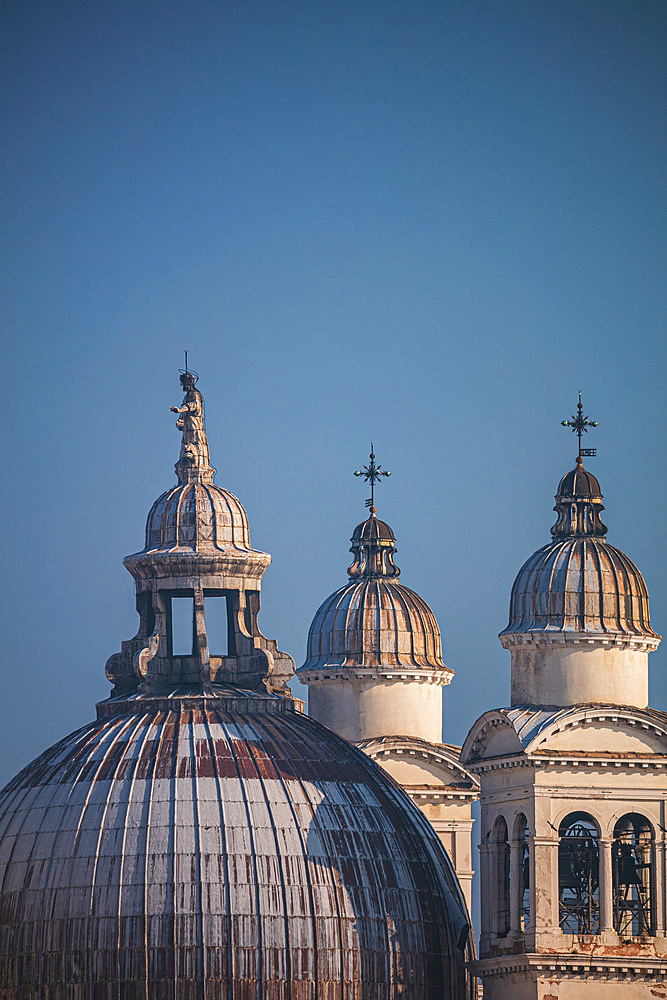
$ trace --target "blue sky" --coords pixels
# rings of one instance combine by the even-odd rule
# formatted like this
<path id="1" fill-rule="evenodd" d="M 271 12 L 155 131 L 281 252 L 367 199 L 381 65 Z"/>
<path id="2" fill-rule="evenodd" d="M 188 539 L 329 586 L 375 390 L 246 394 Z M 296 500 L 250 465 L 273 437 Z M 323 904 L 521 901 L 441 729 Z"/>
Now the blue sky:
<path id="1" fill-rule="evenodd" d="M 555 487 L 576 456 L 575 438 L 561 426 L 582 388 L 586 412 L 601 424 L 586 443 L 599 449 L 590 466 L 602 483 L 610 541 L 631 556 L 646 576 L 656 631 L 667 629 L 667 595 L 661 559 L 664 540 L 665 5 L 661 2 L 447 0 L 443 2 L 185 2 L 37 3 L 8 4 L 2 36 L 4 161 L 1 170 L 5 387 L 5 653 L 0 784 L 48 745 L 94 717 L 94 703 L 108 695 L 104 663 L 136 629 L 132 583 L 120 561 L 143 545 L 144 518 L 153 499 L 172 483 L 179 438 L 168 406 L 181 402 L 177 373 L 187 346 L 207 403 L 207 426 L 217 481 L 239 495 L 249 512 L 254 544 L 274 555 L 263 590 L 262 630 L 302 663 L 308 626 L 321 600 L 345 582 L 350 532 L 364 516 L 366 489 L 351 473 L 366 461 L 370 438 L 391 477 L 378 489 L 378 512 L 397 533 L 402 580 L 430 602 L 442 627 L 445 662 L 457 672 L 445 695 L 445 739 L 460 743 L 478 714 L 509 699 L 509 657 L 495 638 L 505 625 L 511 582 L 525 558 L 548 540 Z M 667 709 L 666 651 L 651 655 L 651 704 Z"/>

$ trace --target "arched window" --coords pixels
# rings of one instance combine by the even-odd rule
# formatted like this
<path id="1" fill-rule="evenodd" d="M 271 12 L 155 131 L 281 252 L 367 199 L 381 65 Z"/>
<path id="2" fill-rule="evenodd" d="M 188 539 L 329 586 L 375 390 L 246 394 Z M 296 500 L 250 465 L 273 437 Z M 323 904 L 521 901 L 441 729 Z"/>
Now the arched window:
<path id="1" fill-rule="evenodd" d="M 561 823 L 559 829 L 558 869 L 559 873 L 559 925 L 564 933 L 578 935 L 599 933 L 600 922 L 599 869 L 599 848 L 597 827 L 591 817 L 584 812 L 576 812 L 567 816 Z"/>
<path id="2" fill-rule="evenodd" d="M 494 828 L 497 903 L 496 920 L 496 934 L 500 937 L 506 936 L 510 929 L 510 847 L 508 839 L 508 830 L 506 822 L 503 817 L 499 817 Z"/>
<path id="3" fill-rule="evenodd" d="M 644 817 L 635 813 L 624 815 L 615 825 L 612 849 L 614 928 L 620 936 L 652 936 L 654 932 L 653 924 L 654 872 L 652 834 L 650 825 Z"/>
<path id="4" fill-rule="evenodd" d="M 526 818 L 521 815 L 517 827 L 517 839 L 519 843 L 520 856 L 519 861 L 519 916 L 521 930 L 525 932 L 530 925 L 531 920 L 530 907 L 530 879 L 529 830 Z"/>

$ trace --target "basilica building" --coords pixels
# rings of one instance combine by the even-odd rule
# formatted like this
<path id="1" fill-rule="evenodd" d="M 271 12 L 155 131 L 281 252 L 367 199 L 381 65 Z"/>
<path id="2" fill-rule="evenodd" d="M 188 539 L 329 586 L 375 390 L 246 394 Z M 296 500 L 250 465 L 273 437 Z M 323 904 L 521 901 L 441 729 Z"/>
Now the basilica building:
<path id="1" fill-rule="evenodd" d="M 148 513 L 143 548 L 124 559 L 135 585 L 139 628 L 106 662 L 110 696 L 97 705 L 97 718 L 44 752 L 0 791 L 0 1000 L 476 1000 L 543 1000 L 667 998 L 667 714 L 648 708 L 648 654 L 661 640 L 650 625 L 647 586 L 631 559 L 607 542 L 600 485 L 583 464 L 581 401 L 571 426 L 580 434 L 576 465 L 558 484 L 552 540 L 526 561 L 512 589 L 509 624 L 499 637 L 511 655 L 511 705 L 490 710 L 474 723 L 462 748 L 443 741 L 443 691 L 455 674 L 443 661 L 439 624 L 425 600 L 399 580 L 395 534 L 376 514 L 374 488 L 384 474 L 373 453 L 361 474 L 371 485 L 370 515 L 353 530 L 348 580 L 322 603 L 311 624 L 305 661 L 296 674 L 309 688 L 309 715 L 289 687 L 295 661 L 259 630 L 261 582 L 271 556 L 252 547 L 246 510 L 237 498 L 214 481 L 198 377 L 185 366 L 182 404 L 173 406 L 181 442 L 175 482 L 159 495 Z M 481 800 L 479 874 L 482 903 L 477 952 L 469 915 L 474 864 L 471 806 Z"/>

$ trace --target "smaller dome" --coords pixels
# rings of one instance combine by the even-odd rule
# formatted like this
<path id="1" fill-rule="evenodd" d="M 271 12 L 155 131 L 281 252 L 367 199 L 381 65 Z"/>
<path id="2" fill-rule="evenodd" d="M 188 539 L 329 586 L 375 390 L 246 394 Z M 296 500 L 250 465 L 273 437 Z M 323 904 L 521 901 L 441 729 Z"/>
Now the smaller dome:
<path id="1" fill-rule="evenodd" d="M 304 671 L 329 666 L 364 668 L 383 667 L 446 670 L 442 658 L 440 630 L 432 610 L 419 595 L 396 581 L 369 579 L 348 583 L 325 600 L 316 613 L 309 631 L 306 660 L 299 671 Z"/>
<path id="2" fill-rule="evenodd" d="M 426 602 L 417 594 L 399 582 L 400 569 L 394 564 L 395 536 L 391 528 L 372 514 L 367 520 L 356 526 L 351 539 L 351 550 L 355 559 L 348 569 L 349 582 L 327 598 L 316 612 L 309 632 L 306 661 L 300 669 L 300 673 L 324 667 L 425 669 L 453 674 L 443 663 L 440 630 L 434 614 Z"/>
<path id="3" fill-rule="evenodd" d="M 146 525 L 146 551 L 186 548 L 196 552 L 238 550 L 246 552 L 251 550 L 248 519 L 245 509 L 238 498 L 227 490 L 213 483 L 183 482 L 164 492 L 154 503 L 149 512 Z"/>
<path id="4" fill-rule="evenodd" d="M 551 529 L 553 541 L 533 554 L 520 569 L 512 588 L 509 624 L 500 636 L 547 631 L 558 631 L 576 633 L 621 635 L 635 638 L 660 639 L 650 626 L 648 589 L 640 571 L 624 553 L 606 542 L 607 527 L 601 522 L 602 495 L 598 479 L 583 468 L 583 460 L 579 455 L 576 467 L 561 479 L 555 499 L 556 523 Z"/>
<path id="5" fill-rule="evenodd" d="M 601 486 L 595 476 L 583 467 L 582 459 L 578 458 L 576 467 L 565 475 L 560 481 L 557 492 L 557 498 L 575 497 L 602 500 Z"/>
<path id="6" fill-rule="evenodd" d="M 386 523 L 378 519 L 373 515 L 366 520 L 357 525 L 353 533 L 351 540 L 353 544 L 358 543 L 366 544 L 375 541 L 386 541 L 395 542 L 395 536 L 390 526 Z"/>
<path id="7" fill-rule="evenodd" d="M 630 637 L 659 638 L 650 626 L 648 589 L 640 571 L 626 555 L 600 538 L 590 537 L 553 542 L 534 553 L 519 571 L 512 589 L 509 624 L 501 635 L 541 631 L 563 631 L 585 633 L 623 635 Z"/>

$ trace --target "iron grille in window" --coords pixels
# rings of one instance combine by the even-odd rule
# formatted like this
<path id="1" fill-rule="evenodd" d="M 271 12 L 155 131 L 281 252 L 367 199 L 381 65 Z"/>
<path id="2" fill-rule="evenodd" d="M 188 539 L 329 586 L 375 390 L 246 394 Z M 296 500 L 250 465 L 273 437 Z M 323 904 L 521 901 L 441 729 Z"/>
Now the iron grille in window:
<path id="1" fill-rule="evenodd" d="M 501 817 L 498 821 L 495 830 L 496 853 L 497 899 L 497 935 L 502 938 L 509 933 L 510 927 L 510 846 L 508 840 L 508 832 L 505 820 Z"/>
<path id="2" fill-rule="evenodd" d="M 530 873 L 529 850 L 529 830 L 525 818 L 521 822 L 519 830 L 521 856 L 520 865 L 520 875 L 519 898 L 520 912 L 521 928 L 524 932 L 530 925 L 531 920 L 530 905 Z"/>
<path id="3" fill-rule="evenodd" d="M 653 857 L 651 829 L 645 818 L 637 814 L 628 814 L 618 821 L 615 827 L 612 849 L 614 928 L 621 937 L 642 936 L 652 936 L 654 932 L 652 915 L 653 907 Z"/>
<path id="4" fill-rule="evenodd" d="M 574 813 L 564 819 L 559 828 L 559 925 L 564 933 L 576 935 L 599 934 L 600 924 L 599 877 L 599 848 L 597 831 L 592 820 L 584 813 Z"/>

